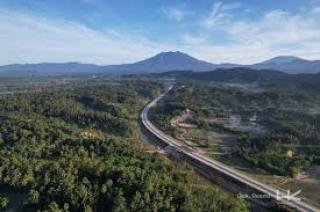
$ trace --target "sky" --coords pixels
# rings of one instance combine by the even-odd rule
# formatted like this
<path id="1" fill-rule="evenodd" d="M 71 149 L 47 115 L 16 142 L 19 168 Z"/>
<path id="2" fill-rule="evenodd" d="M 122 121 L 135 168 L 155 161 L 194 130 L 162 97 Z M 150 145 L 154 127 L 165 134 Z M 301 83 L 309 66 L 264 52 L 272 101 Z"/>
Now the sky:
<path id="1" fill-rule="evenodd" d="M 81 0 L 0 0 L 0 65 L 19 63 L 63 62 L 76 62 L 102 64 L 118 64 L 135 62 L 149 57 L 164 51 L 181 51 L 203 60 L 215 63 L 231 63 L 250 64 L 259 62 L 280 55 L 289 55 L 301 57 L 307 59 L 320 59 L 320 0 L 218 0 Z"/>

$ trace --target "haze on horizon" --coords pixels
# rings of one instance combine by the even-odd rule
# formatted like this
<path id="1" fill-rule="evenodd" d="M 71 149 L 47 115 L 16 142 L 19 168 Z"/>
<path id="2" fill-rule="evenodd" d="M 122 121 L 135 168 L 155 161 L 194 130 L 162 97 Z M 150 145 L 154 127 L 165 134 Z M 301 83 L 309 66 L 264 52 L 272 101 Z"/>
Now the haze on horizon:
<path id="1" fill-rule="evenodd" d="M 250 64 L 258 62 L 280 55 L 292 55 L 308 59 L 320 59 L 320 0 L 305 0 L 261 1 L 257 0 L 221 1 L 203 0 L 200 5 L 196 0 L 183 1 L 179 0 L 157 0 L 153 1 L 141 0 L 138 4 L 128 0 L 113 1 L 93 0 L 72 0 L 68 1 L 56 0 L 1 0 L 0 5 L 0 65 L 16 63 L 65 62 L 75 61 L 84 63 L 107 64 L 117 64 L 134 62 L 151 56 L 164 51 L 181 51 L 212 63 L 228 63 Z"/>

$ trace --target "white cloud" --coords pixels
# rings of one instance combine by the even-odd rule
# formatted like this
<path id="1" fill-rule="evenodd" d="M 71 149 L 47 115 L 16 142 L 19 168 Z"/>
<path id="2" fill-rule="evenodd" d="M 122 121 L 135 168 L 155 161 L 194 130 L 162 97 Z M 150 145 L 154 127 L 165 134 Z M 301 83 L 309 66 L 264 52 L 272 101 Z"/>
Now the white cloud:
<path id="1" fill-rule="evenodd" d="M 241 4 L 236 2 L 228 4 L 224 4 L 223 2 L 219 1 L 213 4 L 210 14 L 203 19 L 201 23 L 205 28 L 211 29 L 215 27 L 220 26 L 231 18 L 232 16 L 230 12 L 231 11 L 241 8 L 242 6 Z"/>
<path id="2" fill-rule="evenodd" d="M 320 13 L 317 14 L 317 7 L 308 11 L 294 14 L 277 10 L 274 10 L 267 13 L 259 20 L 251 22 L 236 22 L 229 25 L 226 29 L 234 39 L 243 44 L 255 42 L 259 42 L 266 48 L 268 48 L 274 52 L 278 52 L 284 54 L 298 54 L 302 57 L 310 51 L 314 51 L 320 47 Z M 308 43 L 313 43 L 314 47 L 312 48 L 307 48 Z"/>
<path id="3" fill-rule="evenodd" d="M 136 61 L 161 51 L 169 49 L 169 45 L 159 43 L 155 43 L 145 38 L 138 35 L 134 36 L 131 32 L 129 37 L 126 33 L 118 32 L 112 29 L 107 29 L 101 32 L 90 29 L 83 25 L 76 23 L 58 20 L 50 20 L 8 10 L 0 9 L 0 64 L 17 63 L 32 63 L 48 61 L 62 62 L 67 61 L 77 61 L 90 63 L 107 64 L 112 64 Z"/>
<path id="4" fill-rule="evenodd" d="M 231 63 L 246 64 L 250 64 L 267 59 L 275 55 L 274 52 L 267 48 L 264 48 L 261 44 L 257 43 L 253 43 L 249 45 L 240 44 L 230 45 L 226 46 L 217 44 L 209 43 L 204 43 L 202 42 L 195 47 L 194 45 L 186 45 L 184 49 L 191 54 L 197 57 L 211 62 L 218 63 Z"/>
<path id="5" fill-rule="evenodd" d="M 302 42 L 313 40 L 319 40 L 320 30 L 319 25 L 320 23 L 315 16 L 307 13 L 305 14 L 289 14 L 291 13 L 275 10 L 267 13 L 259 20 L 255 22 L 236 22 L 230 25 L 225 29 L 233 36 L 240 41 L 245 42 L 253 40 L 259 40 L 264 43 L 270 46 L 273 45 L 281 45 L 298 44 Z"/>
<path id="6" fill-rule="evenodd" d="M 187 16 L 191 14 L 191 12 L 190 11 L 186 11 L 182 6 L 171 7 L 167 7 L 163 6 L 161 9 L 162 13 L 168 18 L 177 22 L 180 22 L 184 20 Z"/>
<path id="7" fill-rule="evenodd" d="M 279 55 L 293 55 L 311 59 L 320 59 L 320 7 L 315 7 L 301 10 L 300 12 L 294 13 L 278 10 L 274 10 L 267 12 L 256 19 L 246 20 L 236 17 L 232 10 L 238 8 L 242 5 L 235 6 L 225 5 L 221 2 L 217 2 L 213 6 L 211 13 L 207 17 L 206 22 L 202 22 L 199 26 L 206 26 L 193 35 L 188 34 L 182 36 L 189 51 L 196 55 L 208 60 L 218 62 L 232 62 L 248 64 L 257 62 Z M 224 33 L 226 38 L 222 41 L 213 39 L 217 29 Z"/>

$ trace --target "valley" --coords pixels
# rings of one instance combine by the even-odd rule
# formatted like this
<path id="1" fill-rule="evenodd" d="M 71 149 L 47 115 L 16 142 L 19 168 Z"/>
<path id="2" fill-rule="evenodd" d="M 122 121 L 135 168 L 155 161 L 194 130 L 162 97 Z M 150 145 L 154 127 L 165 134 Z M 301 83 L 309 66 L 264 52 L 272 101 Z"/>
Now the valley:
<path id="1" fill-rule="evenodd" d="M 297 212 L 320 212 L 320 0 L 236 0 L 187 0 L 117 0 L 0 0 L 0 212 Z"/>

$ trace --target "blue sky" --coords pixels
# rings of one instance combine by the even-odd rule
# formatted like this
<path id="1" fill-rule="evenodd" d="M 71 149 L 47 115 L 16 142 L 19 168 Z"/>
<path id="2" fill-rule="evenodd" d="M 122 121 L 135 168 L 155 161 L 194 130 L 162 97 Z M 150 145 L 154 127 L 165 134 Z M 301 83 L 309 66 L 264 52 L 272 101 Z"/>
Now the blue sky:
<path id="1" fill-rule="evenodd" d="M 320 0 L 241 0 L 237 1 L 225 0 L 216 1 L 210 0 L 94 0 L 0 0 L 0 64 L 77 61 L 86 63 L 113 64 L 132 62 L 149 57 L 162 51 L 183 51 L 201 59 L 216 63 L 229 62 L 247 64 L 258 62 L 279 55 L 294 55 L 309 59 L 320 59 Z"/>

